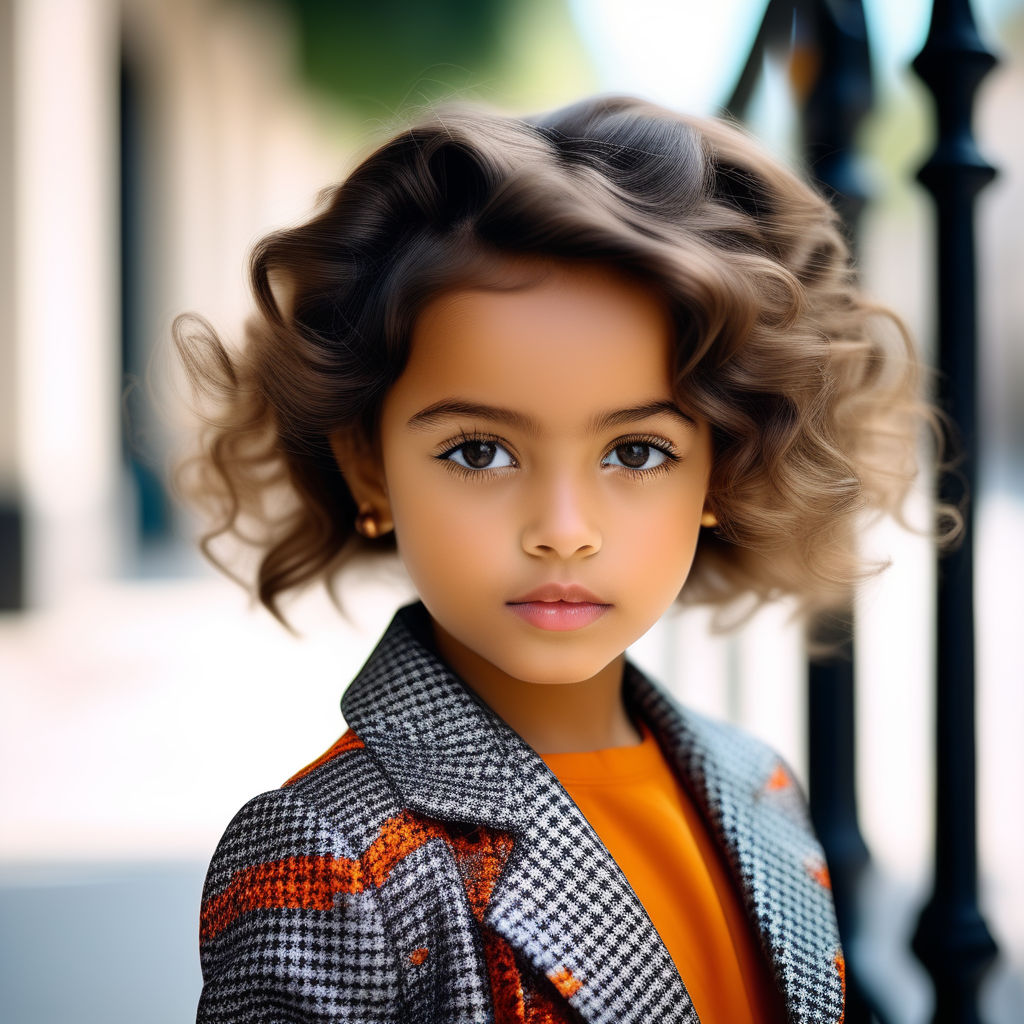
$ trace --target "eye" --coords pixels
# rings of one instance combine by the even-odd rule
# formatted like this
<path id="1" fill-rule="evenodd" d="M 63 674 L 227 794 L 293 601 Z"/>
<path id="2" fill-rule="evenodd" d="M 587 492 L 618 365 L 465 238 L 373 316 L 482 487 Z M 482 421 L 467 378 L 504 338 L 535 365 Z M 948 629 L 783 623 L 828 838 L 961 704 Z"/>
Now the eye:
<path id="1" fill-rule="evenodd" d="M 647 440 L 631 439 L 620 442 L 602 459 L 602 465 L 619 467 L 636 472 L 653 470 L 663 467 L 668 468 L 665 463 L 678 461 L 678 457 L 660 445 Z"/>
<path id="2" fill-rule="evenodd" d="M 515 466 L 515 460 L 503 445 L 493 440 L 466 440 L 442 453 L 439 458 L 453 463 L 467 470 L 474 471 L 505 468 Z"/>

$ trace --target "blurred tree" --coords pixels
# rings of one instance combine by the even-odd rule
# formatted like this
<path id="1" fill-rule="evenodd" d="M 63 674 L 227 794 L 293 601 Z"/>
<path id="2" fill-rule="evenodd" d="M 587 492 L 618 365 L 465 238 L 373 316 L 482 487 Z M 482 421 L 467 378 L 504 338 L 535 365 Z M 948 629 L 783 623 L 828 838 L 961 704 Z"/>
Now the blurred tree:
<path id="1" fill-rule="evenodd" d="M 379 115 L 383 107 L 389 114 L 411 103 L 422 103 L 450 96 L 453 92 L 489 77 L 500 58 L 502 29 L 513 0 L 385 0 L 273 0 L 280 7 L 290 12 L 297 27 L 301 71 L 313 87 L 344 101 L 347 106 Z"/>

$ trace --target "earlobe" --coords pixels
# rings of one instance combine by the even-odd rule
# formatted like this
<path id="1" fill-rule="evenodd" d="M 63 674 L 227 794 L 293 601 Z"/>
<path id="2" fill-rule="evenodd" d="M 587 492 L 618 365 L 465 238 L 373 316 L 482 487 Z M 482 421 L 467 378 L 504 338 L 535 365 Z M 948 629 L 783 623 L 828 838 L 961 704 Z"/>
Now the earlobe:
<path id="1" fill-rule="evenodd" d="M 700 519 L 700 526 L 710 528 L 718 525 L 719 521 L 715 513 L 706 506 L 705 507 Z"/>
<path id="2" fill-rule="evenodd" d="M 356 531 L 368 539 L 375 539 L 393 530 L 393 523 L 388 519 L 369 506 L 361 506 L 359 513 L 356 517 L 354 524 Z"/>
<path id="3" fill-rule="evenodd" d="M 354 525 L 358 532 L 369 539 L 375 539 L 393 529 L 393 523 L 383 467 L 378 454 L 349 431 L 337 431 L 327 437 L 335 460 L 359 509 Z"/>

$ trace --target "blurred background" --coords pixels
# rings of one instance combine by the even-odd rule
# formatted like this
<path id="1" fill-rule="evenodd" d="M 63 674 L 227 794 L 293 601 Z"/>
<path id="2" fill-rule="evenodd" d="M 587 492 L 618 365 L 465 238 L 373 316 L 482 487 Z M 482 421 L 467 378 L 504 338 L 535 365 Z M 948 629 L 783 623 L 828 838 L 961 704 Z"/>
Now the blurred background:
<path id="1" fill-rule="evenodd" d="M 0 1017 L 8 1024 L 193 1020 L 201 982 L 196 943 L 204 867 L 224 827 L 246 798 L 279 784 L 344 731 L 337 700 L 408 589 L 393 570 L 349 580 L 347 621 L 319 593 L 301 597 L 292 612 L 301 637 L 291 637 L 194 553 L 195 522 L 169 496 L 168 465 L 190 434 L 168 345 L 172 316 L 191 309 L 209 318 L 227 340 L 238 339 L 250 304 L 244 271 L 249 247 L 265 232 L 307 217 L 320 192 L 409 116 L 444 98 L 470 99 L 525 114 L 596 92 L 632 92 L 693 113 L 714 113 L 730 96 L 756 37 L 766 0 L 434 0 L 0 0 Z M 1001 172 L 977 203 L 982 473 L 977 498 L 979 880 L 982 910 L 1002 952 L 980 992 L 985 1020 L 1012 1024 L 1024 1003 L 1024 659 L 1018 633 L 1024 594 L 1024 279 L 1021 274 L 1024 12 L 1021 0 L 974 0 L 979 32 L 1002 61 L 978 91 L 975 126 L 983 153 Z M 892 1020 L 917 1023 L 930 1015 L 931 987 L 907 944 L 932 882 L 935 565 L 927 541 L 892 526 L 878 527 L 867 544 L 894 564 L 864 591 L 857 608 L 857 767 L 861 828 L 874 860 L 865 884 L 867 960 L 883 979 Z M 861 267 L 867 290 L 901 312 L 930 359 L 935 325 L 933 204 L 913 178 L 933 144 L 931 100 L 907 66 L 923 44 L 932 5 L 926 0 L 865 3 L 876 96 L 857 134 L 870 196 L 862 222 Z M 770 608 L 735 636 L 712 636 L 701 612 L 662 623 L 633 652 L 690 705 L 737 720 L 775 744 L 806 779 L 806 689 L 801 637 L 784 608 Z M 793 108 L 801 71 L 790 55 L 769 50 L 749 110 L 751 127 L 783 156 L 795 156 Z M 927 481 L 913 501 L 912 519 L 927 522 Z"/>

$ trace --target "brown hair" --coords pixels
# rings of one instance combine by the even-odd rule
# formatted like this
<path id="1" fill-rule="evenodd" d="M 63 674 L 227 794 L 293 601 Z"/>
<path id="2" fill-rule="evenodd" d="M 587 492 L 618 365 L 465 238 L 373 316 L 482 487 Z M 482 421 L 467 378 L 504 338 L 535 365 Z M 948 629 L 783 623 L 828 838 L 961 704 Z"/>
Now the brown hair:
<path id="1" fill-rule="evenodd" d="M 900 321 L 859 295 L 835 214 L 822 198 L 731 124 L 682 116 L 629 98 L 597 98 L 526 121 L 473 110 L 440 111 L 388 141 L 331 192 L 313 220 L 260 241 L 251 258 L 251 277 L 257 305 L 242 351 L 230 356 L 207 323 L 195 317 L 178 318 L 173 333 L 190 378 L 209 400 L 201 451 L 182 466 L 183 489 L 214 517 L 202 547 L 227 534 L 255 547 L 257 597 L 280 619 L 280 595 L 317 579 L 330 583 L 337 569 L 359 549 L 392 547 L 390 540 L 366 541 L 354 533 L 355 504 L 332 455 L 327 436 L 343 428 L 372 444 L 384 396 L 405 367 L 413 324 L 427 302 L 453 287 L 499 286 L 503 256 L 603 263 L 651 283 L 668 300 L 678 332 L 674 386 L 680 404 L 711 422 L 714 454 L 709 496 L 720 526 L 703 532 L 683 599 L 725 605 L 746 594 L 762 599 L 795 594 L 808 610 L 838 603 L 871 570 L 857 554 L 854 535 L 866 512 L 898 512 L 914 473 L 917 429 L 931 414 L 917 399 L 917 364 Z"/>

